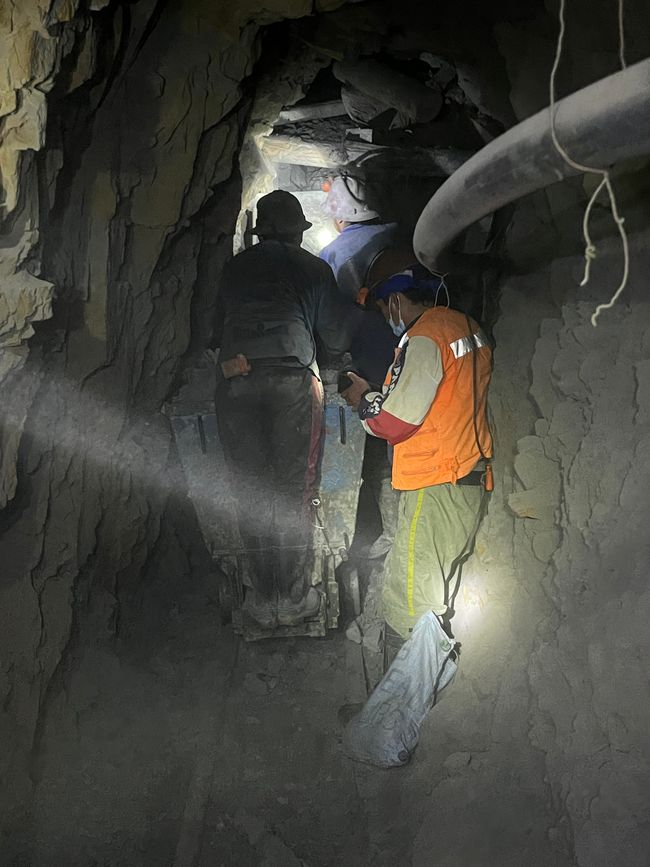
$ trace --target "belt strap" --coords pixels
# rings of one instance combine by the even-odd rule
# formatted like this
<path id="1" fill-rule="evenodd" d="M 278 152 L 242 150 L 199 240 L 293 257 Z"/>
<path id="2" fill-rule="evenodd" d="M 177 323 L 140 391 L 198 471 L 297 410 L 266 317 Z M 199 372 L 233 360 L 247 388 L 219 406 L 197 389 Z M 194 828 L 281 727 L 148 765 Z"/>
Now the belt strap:
<path id="1" fill-rule="evenodd" d="M 480 486 L 483 484 L 484 470 L 472 470 L 470 473 L 463 477 L 458 479 L 456 483 L 458 485 Z"/>

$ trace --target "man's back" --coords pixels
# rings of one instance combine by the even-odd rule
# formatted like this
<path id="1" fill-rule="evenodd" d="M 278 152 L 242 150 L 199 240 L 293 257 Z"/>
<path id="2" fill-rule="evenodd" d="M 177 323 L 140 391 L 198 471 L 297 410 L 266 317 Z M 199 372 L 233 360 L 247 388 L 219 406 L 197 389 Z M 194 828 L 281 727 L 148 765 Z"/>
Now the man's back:
<path id="1" fill-rule="evenodd" d="M 230 358 L 240 353 L 251 359 L 278 359 L 304 367 L 311 365 L 315 358 L 315 334 L 319 337 L 327 352 L 338 354 L 346 349 L 346 338 L 341 329 L 339 300 L 333 274 L 330 268 L 316 257 L 295 245 L 268 239 L 235 256 L 224 268 L 218 302 L 222 312 L 223 330 L 221 345 L 222 358 Z"/>

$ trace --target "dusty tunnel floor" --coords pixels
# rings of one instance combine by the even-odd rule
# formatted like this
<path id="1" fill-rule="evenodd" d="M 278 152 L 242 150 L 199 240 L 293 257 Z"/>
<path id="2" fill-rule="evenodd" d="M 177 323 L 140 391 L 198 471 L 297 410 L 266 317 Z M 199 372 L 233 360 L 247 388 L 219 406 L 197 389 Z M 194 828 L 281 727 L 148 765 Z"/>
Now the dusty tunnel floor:
<path id="1" fill-rule="evenodd" d="M 464 691 L 446 698 L 429 716 L 415 760 L 403 770 L 379 771 L 348 761 L 341 751 L 340 707 L 366 695 L 360 648 L 338 633 L 322 640 L 275 640 L 246 645 L 221 624 L 209 579 L 186 576 L 179 585 L 177 565 L 171 558 L 122 610 L 117 642 L 109 647 L 86 646 L 70 664 L 61 691 L 51 700 L 33 769 L 36 785 L 32 824 L 13 863 L 38 867 L 142 867 L 172 865 L 276 867 L 342 865 L 441 865 L 447 867 L 494 867 L 530 865 L 567 867 L 573 862 L 558 843 L 549 842 L 548 829 L 554 822 L 536 769 L 526 764 L 524 744 L 495 744 L 487 750 L 467 752 L 452 720 Z M 481 699 L 475 695 L 474 707 L 464 706 L 461 711 L 481 721 Z"/>

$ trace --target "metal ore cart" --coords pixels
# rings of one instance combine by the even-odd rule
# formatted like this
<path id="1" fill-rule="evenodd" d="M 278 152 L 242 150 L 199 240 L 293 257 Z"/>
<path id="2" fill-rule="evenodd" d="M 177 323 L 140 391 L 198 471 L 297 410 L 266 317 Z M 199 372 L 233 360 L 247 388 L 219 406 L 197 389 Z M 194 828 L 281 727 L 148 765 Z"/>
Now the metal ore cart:
<path id="1" fill-rule="evenodd" d="M 224 622 L 232 621 L 234 631 L 250 641 L 270 637 L 297 636 L 324 637 L 328 630 L 337 628 L 344 613 L 348 619 L 360 613 L 358 574 L 348 556 L 354 532 L 365 440 L 365 434 L 356 415 L 340 398 L 335 385 L 325 386 L 325 433 L 318 494 L 312 502 L 314 520 L 311 583 L 323 593 L 319 614 L 299 624 L 268 629 L 262 627 L 242 610 L 245 588 L 249 585 L 247 557 L 240 539 L 236 521 L 235 492 L 230 489 L 223 452 L 219 438 L 215 410 L 216 366 L 211 360 L 202 359 L 186 373 L 186 380 L 172 400 L 163 409 L 169 419 L 188 489 L 206 545 L 216 566 L 219 602 Z"/>

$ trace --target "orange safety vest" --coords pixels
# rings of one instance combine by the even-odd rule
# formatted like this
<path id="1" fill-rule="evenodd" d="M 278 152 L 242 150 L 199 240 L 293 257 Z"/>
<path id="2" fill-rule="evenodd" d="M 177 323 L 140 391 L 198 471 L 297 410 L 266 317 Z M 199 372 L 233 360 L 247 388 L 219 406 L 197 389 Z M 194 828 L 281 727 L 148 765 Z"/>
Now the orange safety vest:
<path id="1" fill-rule="evenodd" d="M 470 319 L 471 327 L 480 347 L 477 351 L 469 334 L 468 321 L 463 313 L 443 307 L 434 307 L 426 311 L 407 332 L 408 337 L 423 336 L 430 338 L 438 345 L 442 358 L 443 375 L 432 404 L 420 427 L 412 436 L 394 446 L 392 478 L 393 487 L 399 490 L 413 490 L 444 483 L 453 483 L 471 472 L 482 456 L 478 445 L 474 421 L 474 384 L 473 357 L 476 352 L 476 429 L 483 454 L 490 458 L 492 454 L 492 442 L 487 420 L 487 394 L 492 364 L 492 352 L 478 324 Z"/>

